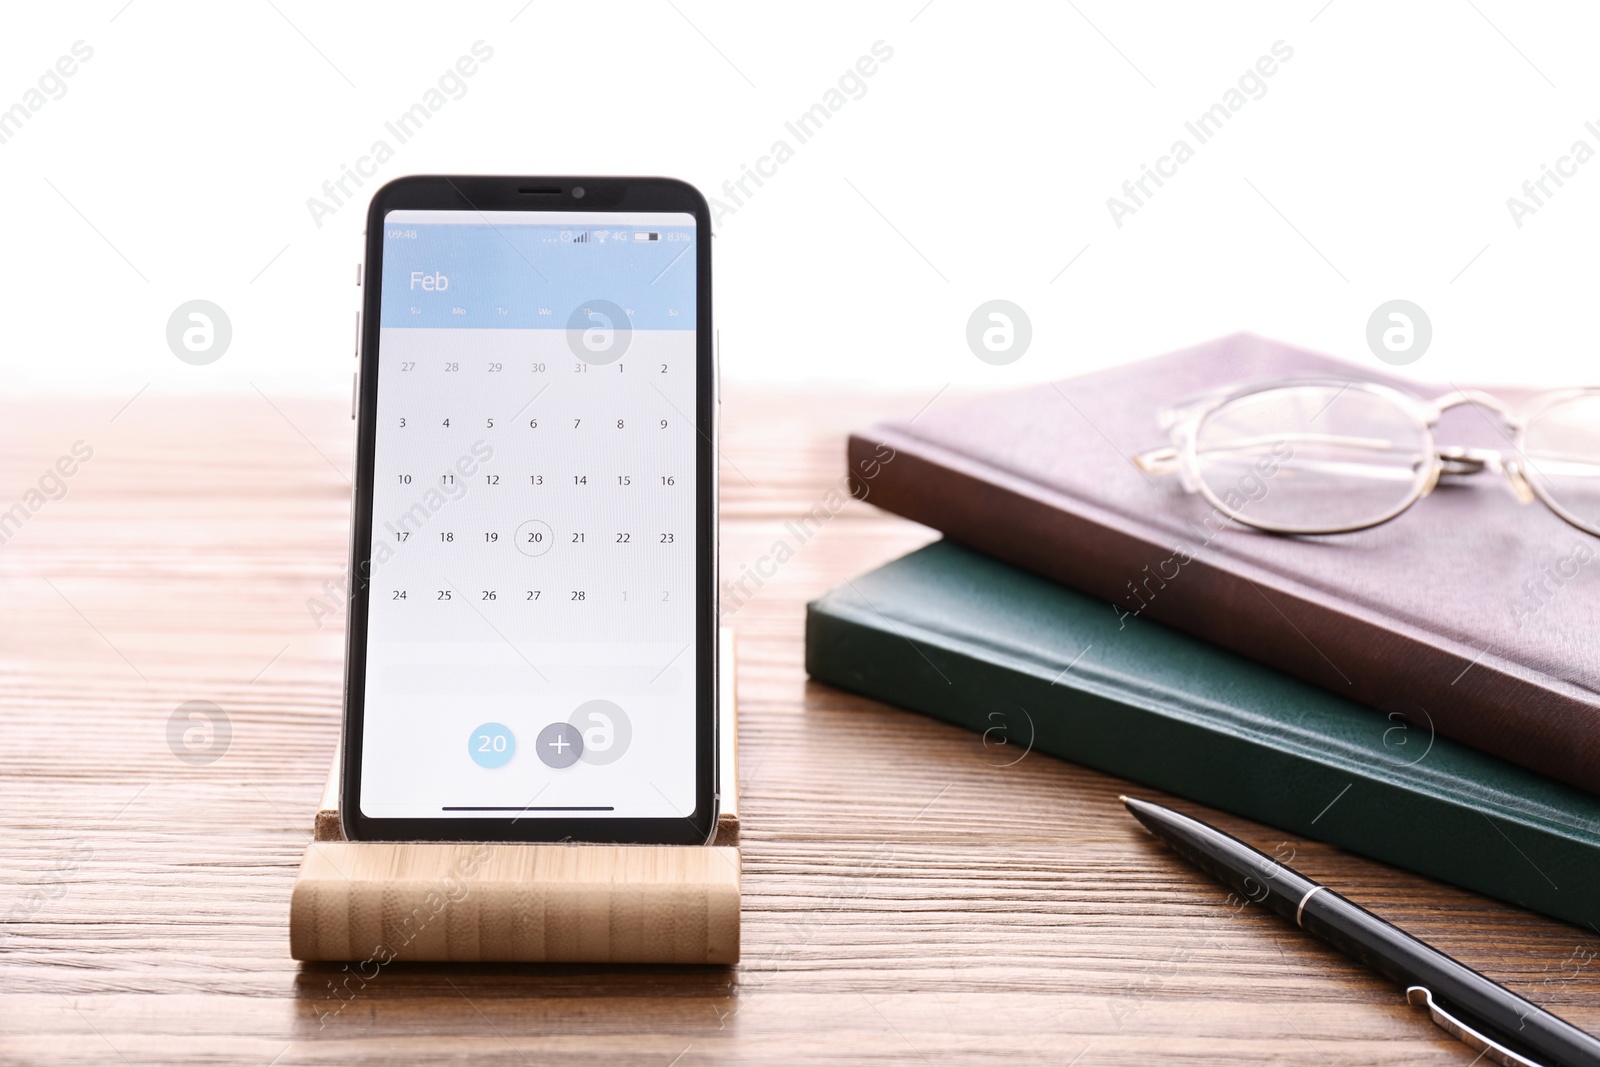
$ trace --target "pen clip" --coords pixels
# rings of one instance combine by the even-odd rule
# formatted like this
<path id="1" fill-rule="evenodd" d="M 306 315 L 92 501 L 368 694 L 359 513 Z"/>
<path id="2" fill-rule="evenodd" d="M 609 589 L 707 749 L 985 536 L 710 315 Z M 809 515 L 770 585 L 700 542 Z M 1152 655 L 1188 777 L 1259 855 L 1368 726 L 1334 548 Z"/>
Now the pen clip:
<path id="1" fill-rule="evenodd" d="M 1479 1051 L 1482 1057 L 1509 1067 L 1543 1067 L 1469 1027 L 1446 1011 L 1435 1002 L 1430 990 L 1422 986 L 1411 986 L 1406 989 L 1407 1001 L 1413 1005 L 1422 1004 L 1426 1006 L 1434 1023 L 1447 1032 L 1473 1049 Z"/>

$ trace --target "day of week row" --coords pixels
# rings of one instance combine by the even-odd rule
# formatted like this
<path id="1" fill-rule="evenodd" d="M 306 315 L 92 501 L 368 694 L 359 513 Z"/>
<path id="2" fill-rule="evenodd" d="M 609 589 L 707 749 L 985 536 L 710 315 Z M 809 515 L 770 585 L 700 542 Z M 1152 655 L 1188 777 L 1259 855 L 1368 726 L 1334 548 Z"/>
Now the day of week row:
<path id="1" fill-rule="evenodd" d="M 584 429 L 587 422 L 589 428 L 613 428 L 620 431 L 627 428 L 627 419 L 620 417 L 583 418 L 569 415 L 565 417 L 547 418 L 532 417 L 528 420 L 527 428 L 534 430 L 540 429 L 542 425 L 548 427 L 564 427 L 569 420 L 572 424 L 568 429 L 576 431 Z M 477 420 L 462 420 L 453 416 L 445 416 L 436 423 L 443 429 L 466 428 L 469 423 Z M 633 424 L 636 429 L 642 424 L 648 428 L 666 430 L 671 422 L 665 418 L 653 419 L 633 420 Z M 404 429 L 423 424 L 418 422 L 411 416 L 399 416 L 397 428 Z M 484 417 L 484 429 L 495 429 L 498 421 L 495 417 Z M 522 425 L 519 419 L 517 425 Z"/>
<path id="2" fill-rule="evenodd" d="M 644 591 L 580 589 L 481 589 L 464 591 L 453 587 L 444 589 L 389 589 L 389 599 L 394 602 L 409 602 L 413 599 L 455 603 L 461 601 L 497 602 L 519 600 L 524 603 L 542 603 L 557 602 L 576 603 L 623 602 L 635 604 L 672 602 L 670 589 Z"/>
<path id="3" fill-rule="evenodd" d="M 469 361 L 455 360 L 400 360 L 399 365 L 400 374 L 416 372 L 420 366 L 424 371 L 435 370 L 445 373 L 470 373 L 475 370 L 493 374 L 507 372 L 508 361 L 502 360 Z M 576 361 L 571 364 L 573 374 L 592 374 L 597 376 L 603 373 L 609 373 L 612 366 L 618 374 L 625 374 L 629 364 L 623 362 L 607 365 Z M 670 375 L 670 363 L 657 360 L 653 360 L 643 365 L 643 372 L 658 375 Z M 561 366 L 547 361 L 531 361 L 525 364 L 533 374 L 548 374 L 552 366 Z M 509 363 L 512 370 L 517 370 L 519 363 Z M 634 364 L 636 375 L 640 373 L 639 364 Z"/>
<path id="4" fill-rule="evenodd" d="M 596 543 L 606 543 L 626 545 L 651 543 L 661 545 L 677 544 L 676 534 L 672 532 L 641 533 L 636 537 L 633 532 L 616 532 L 609 534 L 598 534 L 591 540 L 590 531 L 569 532 L 568 545 L 586 545 Z M 524 536 L 518 547 L 531 554 L 540 554 L 556 539 L 544 529 L 523 530 Z M 470 543 L 471 532 L 462 532 L 458 539 L 458 531 L 437 531 L 438 543 L 445 544 Z M 498 544 L 502 540 L 500 531 L 481 531 L 482 544 Z M 410 542 L 413 531 L 402 529 L 392 529 L 397 543 Z"/>
<path id="5" fill-rule="evenodd" d="M 545 474 L 534 473 L 526 475 L 530 488 L 556 484 L 561 476 L 552 476 L 548 483 Z M 454 472 L 447 472 L 439 476 L 439 485 L 452 486 L 467 484 L 468 476 L 459 476 Z M 502 486 L 502 475 L 495 473 L 485 473 L 476 476 L 485 486 Z M 616 474 L 615 487 L 632 487 L 635 483 L 633 474 Z M 570 474 L 572 486 L 582 487 L 590 485 L 589 474 Z M 676 475 L 658 475 L 658 487 L 674 487 L 678 484 Z M 412 473 L 395 473 L 399 485 L 412 485 L 416 483 Z M 609 484 L 602 476 L 596 476 L 594 484 Z M 646 484 L 649 480 L 641 475 L 640 484 Z"/>

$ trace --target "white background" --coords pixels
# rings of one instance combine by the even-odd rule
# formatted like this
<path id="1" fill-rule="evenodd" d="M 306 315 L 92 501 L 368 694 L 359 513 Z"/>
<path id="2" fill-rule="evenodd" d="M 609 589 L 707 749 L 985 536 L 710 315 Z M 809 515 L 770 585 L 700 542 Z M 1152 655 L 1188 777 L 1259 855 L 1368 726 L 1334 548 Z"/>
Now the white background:
<path id="1" fill-rule="evenodd" d="M 548 2 L 349 4 L 253 0 L 234 3 L 106 2 L 8 7 L 0 48 L 0 109 L 13 103 L 80 38 L 95 54 L 0 152 L 0 182 L 8 207 L 0 269 L 5 331 L 0 380 L 7 392 L 243 389 L 347 395 L 351 365 L 353 272 L 366 195 L 315 226 L 306 205 L 481 38 L 495 54 L 375 178 L 421 172 L 669 174 L 714 195 L 782 136 L 796 156 L 718 227 L 716 305 L 727 377 L 856 380 L 879 387 L 986 386 L 1068 375 L 1245 329 L 1366 362 L 1365 320 L 1389 298 L 1415 300 L 1433 318 L 1433 348 L 1407 372 L 1429 380 L 1572 382 L 1595 379 L 1592 316 L 1600 159 L 1588 164 L 1518 229 L 1505 202 L 1581 137 L 1600 150 L 1584 121 L 1600 120 L 1599 13 L 1591 6 L 1456 0 L 1401 5 L 1350 0 L 1242 4 L 978 3 L 951 0 L 773 5 L 654 0 L 605 5 Z M 1105 204 L 1280 39 L 1295 55 L 1146 207 L 1116 228 Z M 220 304 L 233 320 L 233 346 L 215 365 L 189 367 L 167 350 L 164 324 L 176 305 L 198 296 Z M 992 297 L 1018 302 L 1033 319 L 1033 347 L 1009 367 L 982 364 L 964 343 L 968 314 Z M 895 53 L 811 142 L 800 145 L 784 129 L 880 39 Z"/>

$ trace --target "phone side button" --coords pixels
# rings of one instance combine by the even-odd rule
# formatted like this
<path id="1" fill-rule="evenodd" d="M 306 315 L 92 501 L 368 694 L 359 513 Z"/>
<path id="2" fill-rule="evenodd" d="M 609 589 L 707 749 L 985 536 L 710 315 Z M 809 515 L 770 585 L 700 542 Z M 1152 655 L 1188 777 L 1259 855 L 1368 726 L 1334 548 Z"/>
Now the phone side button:
<path id="1" fill-rule="evenodd" d="M 359 372 L 354 372 L 352 380 L 352 398 L 351 419 L 355 420 L 357 416 L 357 411 L 359 391 Z"/>
<path id="2" fill-rule="evenodd" d="M 355 358 L 359 359 L 361 347 L 361 312 L 358 308 L 355 315 L 355 325 L 354 354 Z"/>

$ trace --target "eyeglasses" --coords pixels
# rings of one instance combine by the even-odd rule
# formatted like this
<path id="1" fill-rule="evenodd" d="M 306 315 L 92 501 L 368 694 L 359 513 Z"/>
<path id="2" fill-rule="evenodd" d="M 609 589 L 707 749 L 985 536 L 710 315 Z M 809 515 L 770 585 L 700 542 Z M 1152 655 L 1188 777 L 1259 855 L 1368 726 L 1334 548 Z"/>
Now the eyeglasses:
<path id="1" fill-rule="evenodd" d="M 1392 520 L 1433 490 L 1442 476 L 1468 475 L 1487 470 L 1503 475 L 1512 493 L 1524 504 L 1539 499 L 1566 522 L 1600 537 L 1600 387 L 1571 389 L 1539 394 L 1517 410 L 1485 393 L 1463 390 L 1429 403 L 1380 384 L 1328 380 L 1294 380 L 1235 388 L 1161 412 L 1160 420 L 1174 444 L 1132 457 L 1139 469 L 1152 474 L 1177 473 L 1186 492 L 1198 492 L 1224 515 L 1257 529 L 1284 534 L 1333 534 L 1365 529 Z M 1433 431 L 1445 410 L 1470 403 L 1491 412 L 1509 446 L 1509 456 L 1498 449 L 1436 446 Z"/>

